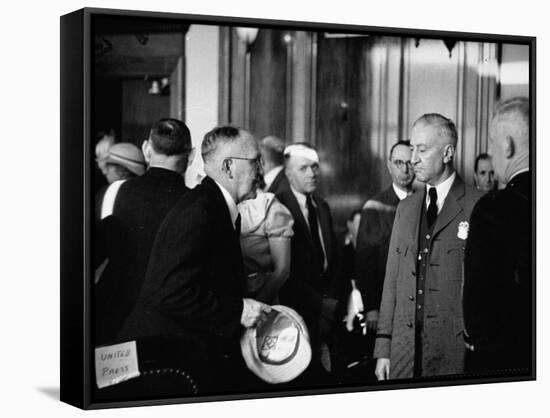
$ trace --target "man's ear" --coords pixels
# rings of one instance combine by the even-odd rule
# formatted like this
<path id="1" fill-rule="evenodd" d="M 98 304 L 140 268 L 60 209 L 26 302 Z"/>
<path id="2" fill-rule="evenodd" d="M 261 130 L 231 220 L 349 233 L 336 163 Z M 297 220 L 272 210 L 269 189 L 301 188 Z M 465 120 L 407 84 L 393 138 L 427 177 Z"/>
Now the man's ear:
<path id="1" fill-rule="evenodd" d="M 187 167 L 188 167 L 193 163 L 196 153 L 196 148 L 192 148 L 188 156 Z"/>
<path id="2" fill-rule="evenodd" d="M 506 136 L 505 141 L 505 150 L 504 148 L 505 157 L 509 159 L 513 157 L 515 153 L 515 145 L 513 137 L 509 136 Z"/>
<path id="3" fill-rule="evenodd" d="M 229 158 L 228 158 L 224 160 L 222 164 L 222 172 L 226 173 L 230 179 L 234 178 L 231 170 L 232 160 Z"/>
<path id="4" fill-rule="evenodd" d="M 151 146 L 148 140 L 144 140 L 141 147 L 144 158 L 148 166 L 150 164 L 151 156 Z"/>
<path id="5" fill-rule="evenodd" d="M 387 159 L 386 161 L 386 165 L 389 172 L 391 173 L 391 165 L 392 163 L 390 159 Z"/>
<path id="6" fill-rule="evenodd" d="M 443 158 L 444 163 L 449 163 L 453 160 L 455 152 L 455 147 L 449 144 L 447 144 L 444 153 L 444 160 Z"/>

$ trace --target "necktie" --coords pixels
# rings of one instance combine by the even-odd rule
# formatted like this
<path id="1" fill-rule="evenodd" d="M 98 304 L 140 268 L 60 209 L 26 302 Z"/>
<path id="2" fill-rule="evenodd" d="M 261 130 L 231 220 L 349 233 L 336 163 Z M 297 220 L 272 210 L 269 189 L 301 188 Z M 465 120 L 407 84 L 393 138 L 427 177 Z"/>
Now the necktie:
<path id="1" fill-rule="evenodd" d="M 236 219 L 235 224 L 235 230 L 238 237 L 240 236 L 241 230 L 241 217 L 240 213 L 239 213 Z"/>
<path id="2" fill-rule="evenodd" d="M 437 203 L 437 192 L 435 187 L 431 187 L 430 189 L 429 187 L 429 203 L 428 207 L 427 214 L 428 227 L 431 228 L 435 221 L 437 217 L 438 212 Z"/>
<path id="3" fill-rule="evenodd" d="M 319 267 L 322 272 L 324 269 L 324 255 L 321 242 L 320 240 L 318 222 L 317 212 L 315 207 L 313 203 L 311 195 L 307 195 L 306 201 L 308 212 L 308 218 L 314 249 L 315 257 L 315 261 Z"/>

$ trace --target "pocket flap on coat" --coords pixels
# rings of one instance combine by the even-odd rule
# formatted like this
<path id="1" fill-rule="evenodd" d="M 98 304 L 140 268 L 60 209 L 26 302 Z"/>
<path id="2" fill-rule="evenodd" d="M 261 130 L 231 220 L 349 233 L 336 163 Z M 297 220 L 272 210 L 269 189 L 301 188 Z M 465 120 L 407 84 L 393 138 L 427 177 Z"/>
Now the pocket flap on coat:
<path id="1" fill-rule="evenodd" d="M 459 335 L 462 332 L 464 332 L 464 322 L 463 318 L 456 318 L 454 321 L 454 333 L 455 335 Z"/>

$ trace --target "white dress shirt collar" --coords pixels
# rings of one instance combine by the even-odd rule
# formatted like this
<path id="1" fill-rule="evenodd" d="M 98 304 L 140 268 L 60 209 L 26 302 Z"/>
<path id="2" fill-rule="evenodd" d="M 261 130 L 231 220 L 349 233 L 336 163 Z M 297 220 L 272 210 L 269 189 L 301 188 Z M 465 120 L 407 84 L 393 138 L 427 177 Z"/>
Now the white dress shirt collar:
<path id="1" fill-rule="evenodd" d="M 269 189 L 275 178 L 280 173 L 283 168 L 283 166 L 279 166 L 272 169 L 268 172 L 264 174 L 265 190 Z"/>
<path id="2" fill-rule="evenodd" d="M 456 172 L 453 172 L 447 179 L 435 187 L 437 194 L 437 203 L 438 213 L 440 212 L 447 196 L 454 181 L 456 177 Z M 426 205 L 428 208 L 429 202 L 429 189 L 435 186 L 426 185 Z"/>
<path id="3" fill-rule="evenodd" d="M 392 186 L 395 193 L 399 199 L 400 200 L 402 200 L 406 198 L 410 194 L 398 187 L 393 183 L 392 182 Z"/>
<path id="4" fill-rule="evenodd" d="M 308 214 L 307 203 L 307 199 L 306 195 L 302 193 L 297 191 L 296 189 L 291 186 L 290 185 L 291 190 L 296 198 L 299 205 L 301 211 L 307 224 L 308 224 L 309 227 Z"/>
<path id="5" fill-rule="evenodd" d="M 235 227 L 235 223 L 239 213 L 237 206 L 235 202 L 230 194 L 221 184 L 214 180 L 217 185 L 221 191 L 228 208 L 230 215 L 233 227 L 234 229 Z"/>

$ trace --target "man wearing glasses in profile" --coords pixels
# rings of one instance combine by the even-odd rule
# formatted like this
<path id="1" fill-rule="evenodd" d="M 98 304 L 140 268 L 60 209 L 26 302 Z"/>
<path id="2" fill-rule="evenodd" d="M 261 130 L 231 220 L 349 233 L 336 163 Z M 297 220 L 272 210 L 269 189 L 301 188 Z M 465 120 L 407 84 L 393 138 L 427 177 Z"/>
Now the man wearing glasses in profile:
<path id="1" fill-rule="evenodd" d="M 356 273 L 355 279 L 363 298 L 367 326 L 366 353 L 368 357 L 372 357 L 384 280 L 388 252 L 392 228 L 398 203 L 414 192 L 412 187 L 415 177 L 411 162 L 410 141 L 399 140 L 391 147 L 387 163 L 387 167 L 393 183 L 387 188 L 366 201 L 362 209 L 360 226 L 358 231 L 355 269 Z"/>
<path id="2" fill-rule="evenodd" d="M 205 135 L 201 148 L 206 176 L 202 183 L 182 197 L 165 219 L 158 232 L 151 254 L 143 288 L 135 309 L 128 319 L 122 332 L 125 338 L 157 337 L 159 341 L 158 357 L 165 355 L 167 345 L 181 347 L 179 354 L 199 382 L 199 393 L 249 390 L 254 383 L 253 376 L 246 368 L 240 352 L 239 339 L 243 329 L 254 326 L 272 308 L 253 299 L 244 298 L 245 282 L 240 245 L 240 216 L 236 205 L 245 198 L 250 198 L 252 189 L 262 174 L 260 154 L 256 140 L 246 130 L 229 126 L 216 127 Z"/>

